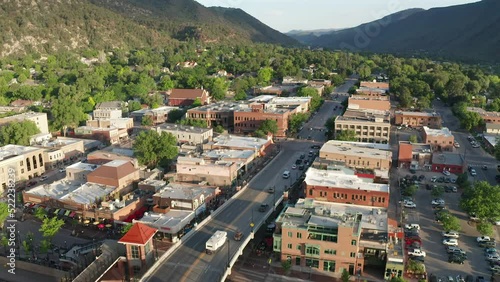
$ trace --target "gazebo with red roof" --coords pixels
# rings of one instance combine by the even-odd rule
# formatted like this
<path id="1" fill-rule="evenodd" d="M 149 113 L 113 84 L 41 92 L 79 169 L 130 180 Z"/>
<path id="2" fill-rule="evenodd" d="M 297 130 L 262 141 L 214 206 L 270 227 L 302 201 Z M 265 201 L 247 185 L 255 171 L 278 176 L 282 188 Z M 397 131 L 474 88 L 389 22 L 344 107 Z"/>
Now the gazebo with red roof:
<path id="1" fill-rule="evenodd" d="M 130 277 L 132 277 L 146 268 L 150 267 L 155 262 L 153 238 L 157 231 L 158 230 L 141 223 L 135 223 L 130 229 L 118 242 L 126 245 L 126 249 L 128 266 Z"/>

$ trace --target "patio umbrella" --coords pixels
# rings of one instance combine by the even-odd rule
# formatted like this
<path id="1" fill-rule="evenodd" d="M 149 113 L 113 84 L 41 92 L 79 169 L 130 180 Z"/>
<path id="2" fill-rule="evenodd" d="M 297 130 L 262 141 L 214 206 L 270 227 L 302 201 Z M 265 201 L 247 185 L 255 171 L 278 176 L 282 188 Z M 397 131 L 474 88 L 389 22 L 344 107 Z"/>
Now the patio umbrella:
<path id="1" fill-rule="evenodd" d="M 100 224 L 99 223 L 98 228 L 102 229 L 106 226 L 104 224 Z"/>

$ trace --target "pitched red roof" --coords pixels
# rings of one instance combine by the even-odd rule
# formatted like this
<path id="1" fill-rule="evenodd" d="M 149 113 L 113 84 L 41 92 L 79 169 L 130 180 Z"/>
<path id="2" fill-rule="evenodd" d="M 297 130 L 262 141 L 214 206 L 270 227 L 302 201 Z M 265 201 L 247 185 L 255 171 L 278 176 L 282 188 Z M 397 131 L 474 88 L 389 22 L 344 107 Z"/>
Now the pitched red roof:
<path id="1" fill-rule="evenodd" d="M 154 235 L 157 231 L 157 229 L 152 228 L 144 224 L 140 223 L 135 223 L 127 233 L 118 241 L 119 243 L 128 244 L 132 244 L 145 245 Z"/>
<path id="2" fill-rule="evenodd" d="M 171 91 L 170 98 L 173 99 L 192 99 L 201 98 L 205 90 L 203 89 L 172 89 Z"/>

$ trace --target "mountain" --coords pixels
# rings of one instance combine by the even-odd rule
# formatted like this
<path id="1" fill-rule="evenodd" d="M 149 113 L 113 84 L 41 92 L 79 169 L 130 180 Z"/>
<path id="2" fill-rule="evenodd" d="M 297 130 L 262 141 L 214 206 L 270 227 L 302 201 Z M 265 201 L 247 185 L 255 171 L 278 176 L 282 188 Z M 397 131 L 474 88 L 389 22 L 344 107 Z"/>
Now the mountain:
<path id="1" fill-rule="evenodd" d="M 337 31 L 342 30 L 342 28 L 339 28 L 335 29 L 324 29 L 306 30 L 292 30 L 288 32 L 284 33 L 287 35 L 292 36 L 304 35 L 311 34 L 318 36 L 325 34 L 328 34 Z"/>
<path id="2" fill-rule="evenodd" d="M 411 55 L 420 53 L 445 58 L 459 59 L 473 61 L 500 61 L 500 32 L 500 12 L 500 1 L 490 0 L 484 0 L 479 2 L 442 8 L 436 8 L 412 13 L 402 18 L 392 15 L 380 20 L 361 25 L 357 27 L 327 34 L 309 40 L 306 44 L 335 49 L 347 49 L 378 52 L 386 52 Z"/>
<path id="3" fill-rule="evenodd" d="M 265 25 L 243 11 L 238 9 L 208 8 L 192 0 L 65 0 L 12 0 L 3 2 L 0 6 L 0 24 L 2 31 L 0 38 L 0 57 L 13 54 L 20 55 L 33 51 L 49 53 L 59 50 L 74 50 L 92 48 L 100 49 L 117 47 L 124 48 L 158 47 L 189 40 L 194 40 L 207 43 L 212 42 L 235 44 L 258 42 L 285 45 L 300 45 L 297 41 Z"/>

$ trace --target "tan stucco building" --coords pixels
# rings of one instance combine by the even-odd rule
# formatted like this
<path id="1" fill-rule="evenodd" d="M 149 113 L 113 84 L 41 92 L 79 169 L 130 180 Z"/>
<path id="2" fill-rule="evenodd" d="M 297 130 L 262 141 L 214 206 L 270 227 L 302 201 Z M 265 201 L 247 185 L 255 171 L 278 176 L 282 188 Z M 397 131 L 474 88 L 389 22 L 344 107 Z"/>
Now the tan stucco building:
<path id="1" fill-rule="evenodd" d="M 390 117 L 389 112 L 370 110 L 348 109 L 343 116 L 338 116 L 335 120 L 335 137 L 343 131 L 351 130 L 355 132 L 359 142 L 365 142 L 388 143 L 390 136 Z"/>
<path id="2" fill-rule="evenodd" d="M 1 185 L 0 190 L 2 192 L 6 190 L 9 185 L 9 181 L 13 181 L 16 183 L 23 180 L 27 180 L 42 175 L 45 171 L 45 160 L 44 149 L 40 148 L 16 145 L 9 144 L 0 148 L 0 181 Z"/>
<path id="3" fill-rule="evenodd" d="M 337 161 L 343 163 L 348 167 L 372 169 L 389 170 L 391 166 L 392 158 L 392 152 L 388 144 L 353 142 L 330 140 L 324 144 L 319 153 L 320 158 L 331 161 Z"/>

